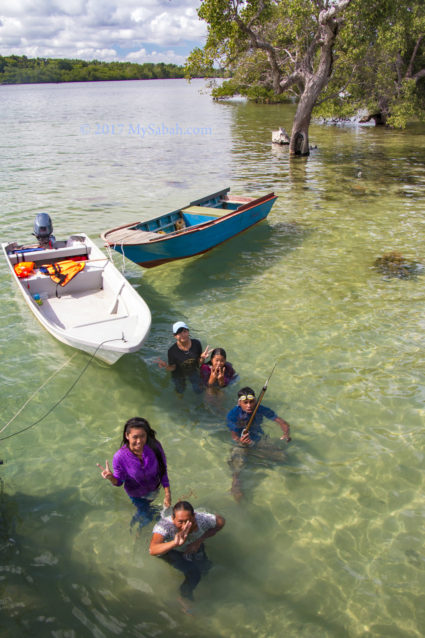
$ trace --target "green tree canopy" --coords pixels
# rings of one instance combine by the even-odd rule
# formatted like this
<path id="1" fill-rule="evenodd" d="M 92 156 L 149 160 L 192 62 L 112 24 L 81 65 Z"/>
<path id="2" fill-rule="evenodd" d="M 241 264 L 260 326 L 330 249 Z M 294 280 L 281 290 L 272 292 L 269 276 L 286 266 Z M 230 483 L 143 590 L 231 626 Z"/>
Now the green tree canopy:
<path id="1" fill-rule="evenodd" d="M 203 0 L 198 14 L 208 25 L 208 36 L 204 49 L 195 49 L 188 58 L 187 73 L 199 74 L 217 62 L 231 74 L 231 79 L 214 92 L 215 96 L 239 92 L 252 99 L 277 100 L 292 97 L 298 104 L 291 135 L 290 152 L 308 154 L 308 129 L 312 114 L 339 117 L 353 114 L 360 108 L 390 124 L 401 126 L 413 115 L 423 113 L 422 96 L 424 89 L 424 3 L 417 0 L 382 0 L 374 4 L 366 0 Z"/>
<path id="2" fill-rule="evenodd" d="M 377 11 L 371 14 L 362 3 L 362 12 L 351 11 L 347 13 L 344 36 L 341 40 L 333 79 L 322 96 L 322 103 L 318 106 L 317 113 L 326 116 L 352 116 L 362 109 L 365 113 L 364 121 L 374 118 L 377 123 L 403 128 L 409 120 L 418 118 L 423 120 L 425 116 L 425 4 L 421 1 L 406 2 L 402 0 L 395 2 L 386 1 L 378 4 Z"/>
<path id="3" fill-rule="evenodd" d="M 89 62 L 76 59 L 58 59 L 42 58 L 30 59 L 25 56 L 12 56 L 0 57 L 0 84 L 38 83 L 53 82 L 68 82 L 145 79 L 180 78 L 184 77 L 184 68 L 175 64 L 153 63 L 138 64 L 127 62 L 103 62 L 95 60 Z"/>

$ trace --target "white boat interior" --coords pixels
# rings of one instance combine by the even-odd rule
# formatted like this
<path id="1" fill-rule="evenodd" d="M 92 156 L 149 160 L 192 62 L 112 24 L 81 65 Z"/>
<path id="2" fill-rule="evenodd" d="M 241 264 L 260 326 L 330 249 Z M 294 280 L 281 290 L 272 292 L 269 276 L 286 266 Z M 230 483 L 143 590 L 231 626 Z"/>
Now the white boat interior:
<path id="1" fill-rule="evenodd" d="M 149 309 L 144 301 L 112 263 L 85 235 L 74 235 L 65 242 L 56 242 L 54 248 L 22 248 L 13 243 L 3 246 L 15 278 L 27 302 L 41 323 L 59 340 L 92 353 L 102 344 L 97 356 L 111 364 L 124 353 L 138 350 L 150 329 L 151 318 Z M 52 280 L 50 276 L 42 273 L 39 266 L 60 262 L 70 257 L 83 259 L 84 268 L 63 287 Z M 13 271 L 14 264 L 23 261 L 35 263 L 34 273 L 20 280 Z"/>

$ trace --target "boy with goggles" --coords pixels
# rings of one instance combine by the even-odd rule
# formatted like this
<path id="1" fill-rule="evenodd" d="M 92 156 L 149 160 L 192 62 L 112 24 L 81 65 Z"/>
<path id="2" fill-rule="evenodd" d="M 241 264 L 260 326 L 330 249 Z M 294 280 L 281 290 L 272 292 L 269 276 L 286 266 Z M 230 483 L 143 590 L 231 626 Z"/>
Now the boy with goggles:
<path id="1" fill-rule="evenodd" d="M 289 424 L 271 409 L 263 405 L 259 405 L 256 412 L 248 433 L 244 431 L 256 407 L 256 403 L 255 392 L 249 387 L 245 387 L 238 391 L 238 405 L 231 410 L 227 416 L 227 427 L 230 429 L 232 438 L 237 444 L 244 446 L 253 446 L 260 441 L 264 434 L 262 427 L 262 422 L 264 417 L 275 421 L 280 427 L 283 433 L 282 439 L 287 441 L 291 440 L 289 432 L 290 428 Z"/>
<path id="2" fill-rule="evenodd" d="M 289 442 L 291 440 L 289 432 L 290 426 L 285 420 L 281 418 L 271 409 L 261 404 L 255 409 L 257 402 L 254 391 L 249 387 L 245 387 L 238 391 L 238 404 L 227 414 L 227 426 L 231 432 L 232 439 L 236 444 L 232 452 L 229 464 L 233 470 L 232 485 L 231 491 L 236 501 L 240 501 L 243 496 L 242 485 L 240 478 L 240 474 L 246 462 L 249 448 L 254 447 L 259 451 L 263 451 L 267 458 L 282 461 L 285 456 L 283 450 L 274 448 L 267 440 L 261 425 L 264 417 L 275 421 L 281 427 L 283 434 L 281 438 Z M 248 432 L 245 429 L 255 411 L 255 415 Z"/>

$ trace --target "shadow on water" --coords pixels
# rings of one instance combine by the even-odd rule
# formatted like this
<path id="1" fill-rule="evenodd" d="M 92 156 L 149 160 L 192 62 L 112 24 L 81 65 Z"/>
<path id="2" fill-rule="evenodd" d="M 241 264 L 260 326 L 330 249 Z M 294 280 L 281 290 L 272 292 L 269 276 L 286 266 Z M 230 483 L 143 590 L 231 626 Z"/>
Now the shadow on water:
<path id="1" fill-rule="evenodd" d="M 27 636 L 70 636 L 104 638 L 120 634 L 127 637 L 156 636 L 176 636 L 216 638 L 216 634 L 191 619 L 186 619 L 177 606 L 174 610 L 161 601 L 161 596 L 148 595 L 131 587 L 117 571 L 110 573 L 93 570 L 93 552 L 87 556 L 87 563 L 73 558 L 74 541 L 86 516 L 92 508 L 80 499 L 78 490 L 69 488 L 49 493 L 40 498 L 19 493 L 12 496 L 2 494 L 0 502 L 0 549 L 2 578 L 0 582 L 0 606 L 5 613 L 2 625 L 2 638 L 11 638 Z"/>
<path id="2" fill-rule="evenodd" d="M 161 288 L 170 276 L 174 279 L 173 296 L 178 300 L 194 301 L 202 295 L 203 302 L 207 303 L 216 296 L 220 297 L 224 294 L 228 301 L 238 296 L 238 288 L 258 276 L 259 272 L 269 269 L 303 242 L 309 230 L 295 223 L 278 222 L 273 225 L 262 224 L 201 256 L 177 262 L 166 272 L 166 266 L 159 268 L 156 274 L 149 272 L 143 281 L 143 289 L 148 281 L 153 286 Z"/>
<path id="3" fill-rule="evenodd" d="M 291 630 L 285 635 L 292 636 L 307 636 L 340 637 L 347 635 L 346 627 L 334 617 L 330 618 L 323 614 L 321 610 L 323 602 L 319 596 L 314 602 L 308 595 L 301 592 L 294 594 L 287 591 L 281 581 L 282 574 L 285 570 L 285 564 L 276 564 L 276 555 L 274 543 L 261 545 L 261 561 L 263 566 L 268 566 L 268 577 L 264 578 L 265 570 L 259 568 L 258 554 L 253 551 L 252 540 L 234 534 L 228 539 L 226 567 L 228 574 L 226 604 L 241 605 L 242 601 L 252 601 L 252 591 L 261 592 L 261 603 L 251 610 L 248 605 L 239 608 L 245 616 L 243 630 L 244 636 L 280 636 L 276 624 L 273 633 L 267 633 L 270 609 L 280 618 L 282 624 L 291 620 Z M 256 501 L 255 506 L 246 508 L 243 500 L 239 505 L 235 504 L 233 525 L 237 527 L 239 518 L 244 528 L 254 529 L 260 525 L 275 527 L 276 523 L 274 512 Z M 237 636 L 242 634 L 239 618 L 235 616 L 233 626 L 235 631 L 232 635 Z M 288 538 L 287 548 L 289 565 L 292 560 L 290 555 L 292 540 Z M 234 589 L 233 582 L 237 575 L 238 587 Z M 256 618 L 247 621 L 251 614 Z M 239 510 L 239 516 L 235 515 Z"/>

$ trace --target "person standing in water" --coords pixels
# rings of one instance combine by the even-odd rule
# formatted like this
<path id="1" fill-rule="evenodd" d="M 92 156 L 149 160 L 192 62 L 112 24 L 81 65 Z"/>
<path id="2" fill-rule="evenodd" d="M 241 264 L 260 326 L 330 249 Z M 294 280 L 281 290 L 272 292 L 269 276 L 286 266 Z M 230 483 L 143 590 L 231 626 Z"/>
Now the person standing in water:
<path id="1" fill-rule="evenodd" d="M 283 433 L 281 440 L 291 441 L 289 424 L 271 409 L 260 404 L 256 412 L 248 433 L 245 429 L 248 424 L 255 409 L 257 401 L 253 389 L 246 386 L 238 391 L 238 404 L 228 413 L 226 425 L 229 429 L 235 445 L 229 463 L 233 470 L 232 487 L 231 491 L 237 501 L 242 498 L 243 494 L 239 476 L 245 463 L 250 448 L 255 448 L 264 452 L 267 457 L 282 461 L 284 457 L 283 451 L 272 448 L 262 427 L 264 417 L 274 421 L 279 425 Z"/>
<path id="2" fill-rule="evenodd" d="M 128 420 L 124 426 L 121 448 L 114 455 L 112 472 L 106 459 L 105 467 L 98 464 L 103 478 L 110 481 L 115 487 L 124 484 L 124 488 L 137 510 L 131 524 L 138 522 L 141 527 L 151 522 L 157 512 L 152 507 L 152 503 L 159 493 L 160 485 L 164 488 L 164 507 L 168 509 L 171 505 L 171 493 L 167 470 L 166 456 L 160 443 L 156 438 L 156 433 L 145 418 L 135 417 Z"/>
<path id="3" fill-rule="evenodd" d="M 265 434 L 261 426 L 264 417 L 275 421 L 280 427 L 283 433 L 281 438 L 289 442 L 291 440 L 290 435 L 290 427 L 288 423 L 280 417 L 271 409 L 263 405 L 259 405 L 252 424 L 248 433 L 244 431 L 254 411 L 257 402 L 254 391 L 249 387 L 244 387 L 238 391 L 238 404 L 227 414 L 227 427 L 230 429 L 232 438 L 235 442 L 245 446 L 252 446 L 259 442 Z"/>
<path id="4" fill-rule="evenodd" d="M 210 360 L 202 365 L 200 370 L 203 383 L 208 388 L 222 388 L 227 386 L 231 382 L 236 379 L 236 373 L 231 364 L 227 360 L 226 351 L 222 348 L 214 348 L 210 355 Z"/>
<path id="5" fill-rule="evenodd" d="M 171 516 L 163 518 L 154 526 L 149 551 L 151 555 L 160 557 L 185 575 L 185 579 L 180 587 L 180 592 L 183 598 L 193 600 L 193 592 L 200 580 L 203 573 L 207 572 L 212 566 L 206 555 L 204 544 L 204 540 L 217 534 L 223 527 L 226 520 L 221 516 L 204 512 L 195 511 L 192 505 L 186 501 L 179 501 L 174 505 Z"/>
<path id="6" fill-rule="evenodd" d="M 175 344 L 168 349 L 168 364 L 164 361 L 158 358 L 158 364 L 160 368 L 165 368 L 171 372 L 177 394 L 183 394 L 186 387 L 186 378 L 190 381 L 194 392 L 198 394 L 203 391 L 199 370 L 199 366 L 203 364 L 211 351 L 208 345 L 203 352 L 201 343 L 199 340 L 190 337 L 189 328 L 184 322 L 180 321 L 173 324 L 173 334 L 176 340 Z"/>

